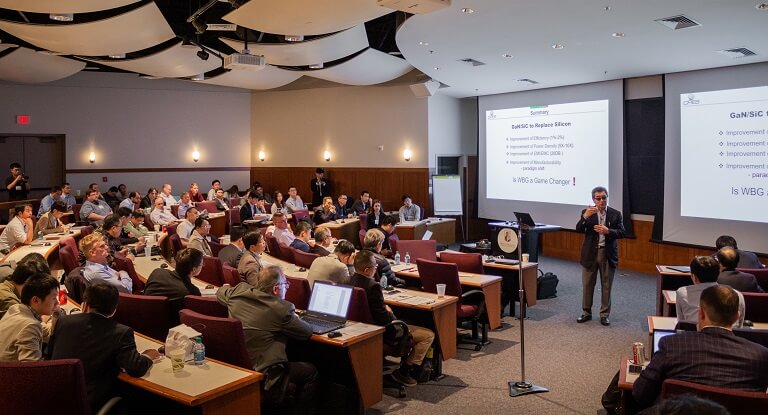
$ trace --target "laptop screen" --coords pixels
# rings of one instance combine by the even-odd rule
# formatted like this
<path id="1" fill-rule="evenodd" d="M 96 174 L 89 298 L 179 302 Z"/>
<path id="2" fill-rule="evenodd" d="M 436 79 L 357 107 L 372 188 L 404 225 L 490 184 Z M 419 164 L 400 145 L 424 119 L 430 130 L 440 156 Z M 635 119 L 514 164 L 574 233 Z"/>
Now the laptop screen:
<path id="1" fill-rule="evenodd" d="M 676 333 L 676 331 L 672 330 L 664 330 L 656 329 L 653 333 L 653 349 L 652 351 L 654 355 L 659 349 L 659 343 L 661 339 L 662 338 L 666 336 L 671 335 Z"/>
<path id="2" fill-rule="evenodd" d="M 352 286 L 341 285 L 337 285 L 323 281 L 315 281 L 311 294 L 308 311 L 313 313 L 334 316 L 340 318 L 346 318 L 353 290 Z"/>
<path id="3" fill-rule="evenodd" d="M 514 212 L 514 216 L 515 215 L 518 222 L 522 224 L 527 225 L 531 227 L 535 227 L 536 225 L 530 214 L 522 212 Z"/>

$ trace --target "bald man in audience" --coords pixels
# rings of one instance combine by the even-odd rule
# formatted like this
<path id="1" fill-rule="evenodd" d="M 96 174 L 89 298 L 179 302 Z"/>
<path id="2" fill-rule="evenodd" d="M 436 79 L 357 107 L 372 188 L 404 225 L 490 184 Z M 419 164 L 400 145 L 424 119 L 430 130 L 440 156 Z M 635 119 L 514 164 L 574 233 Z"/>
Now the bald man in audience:
<path id="1" fill-rule="evenodd" d="M 738 248 L 736 239 L 731 236 L 727 235 L 722 235 L 717 238 L 715 245 L 717 250 L 719 250 L 727 246 L 735 248 L 739 255 L 739 261 L 736 268 L 756 269 L 765 268 L 765 265 L 761 263 L 756 255 L 751 252 L 742 250 Z"/>
<path id="2" fill-rule="evenodd" d="M 741 292 L 753 292 L 762 293 L 764 291 L 758 284 L 754 275 L 735 270 L 739 262 L 739 252 L 733 247 L 727 246 L 717 251 L 717 258 L 720 265 L 720 272 L 717 281 L 720 284 L 728 285 Z"/>
<path id="3" fill-rule="evenodd" d="M 331 234 L 331 230 L 325 226 L 320 225 L 316 228 L 314 232 L 314 236 L 315 244 L 310 247 L 310 253 L 316 254 L 322 256 L 327 256 L 331 254 L 333 238 Z"/>
<path id="4" fill-rule="evenodd" d="M 319 225 L 336 220 L 336 207 L 333 203 L 333 199 L 329 196 L 322 198 L 322 205 L 318 207 L 314 210 L 313 220 L 316 225 Z"/>
<path id="5" fill-rule="evenodd" d="M 162 185 L 160 194 L 158 196 L 163 199 L 166 206 L 170 206 L 176 204 L 177 202 L 176 198 L 172 194 L 172 186 L 167 183 Z"/>
<path id="6" fill-rule="evenodd" d="M 181 222 L 180 222 L 176 229 L 176 232 L 184 245 L 186 246 L 195 228 L 194 224 L 196 220 L 199 216 L 199 213 L 196 208 L 192 207 L 186 211 L 185 219 Z"/>
<path id="7" fill-rule="evenodd" d="M 211 227 L 210 223 L 204 217 L 198 217 L 194 223 L 195 227 L 190 237 L 187 247 L 199 250 L 206 256 L 213 256 L 211 248 L 207 238 Z"/>
<path id="8" fill-rule="evenodd" d="M 151 212 L 150 217 L 154 224 L 163 226 L 172 224 L 180 220 L 174 216 L 166 206 L 163 197 L 156 197 L 154 203 L 154 207 Z"/>

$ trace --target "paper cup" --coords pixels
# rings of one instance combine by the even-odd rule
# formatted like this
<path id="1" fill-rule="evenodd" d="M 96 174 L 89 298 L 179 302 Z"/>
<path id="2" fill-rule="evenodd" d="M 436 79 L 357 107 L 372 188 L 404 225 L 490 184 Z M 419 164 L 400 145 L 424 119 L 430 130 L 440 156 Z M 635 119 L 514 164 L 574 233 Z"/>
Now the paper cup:
<path id="1" fill-rule="evenodd" d="M 160 230 L 160 225 L 156 224 L 154 226 L 154 230 L 155 232 L 159 232 Z"/>
<path id="2" fill-rule="evenodd" d="M 522 255 L 522 261 L 523 265 L 527 265 L 529 261 L 529 254 L 525 253 L 523 254 Z"/>
<path id="3" fill-rule="evenodd" d="M 151 254 L 152 246 L 148 244 L 145 247 L 145 255 L 147 258 L 151 257 Z"/>
<path id="4" fill-rule="evenodd" d="M 169 350 L 167 354 L 171 361 L 172 367 L 173 372 L 177 372 L 182 371 L 185 365 L 184 360 L 185 354 L 185 350 L 180 348 L 178 348 Z"/>
<path id="5" fill-rule="evenodd" d="M 436 287 L 438 298 L 443 298 L 445 295 L 446 288 L 446 284 L 436 284 Z"/>

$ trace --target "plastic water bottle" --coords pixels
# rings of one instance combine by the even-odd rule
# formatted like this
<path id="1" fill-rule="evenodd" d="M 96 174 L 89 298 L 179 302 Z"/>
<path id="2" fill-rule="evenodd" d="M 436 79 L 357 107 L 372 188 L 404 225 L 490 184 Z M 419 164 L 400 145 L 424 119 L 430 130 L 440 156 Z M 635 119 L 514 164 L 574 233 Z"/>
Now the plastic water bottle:
<path id="1" fill-rule="evenodd" d="M 396 251 L 396 253 L 394 257 L 395 265 L 400 265 L 401 259 L 401 257 L 399 251 Z"/>
<path id="2" fill-rule="evenodd" d="M 411 264 L 411 259 L 409 253 L 410 252 L 406 252 L 405 259 L 404 257 L 405 263 L 406 267 L 407 266 Z"/>
<path id="3" fill-rule="evenodd" d="M 195 343 L 193 347 L 194 365 L 203 365 L 205 362 L 205 347 L 202 342 L 202 337 L 195 337 Z"/>
<path id="4" fill-rule="evenodd" d="M 43 239 L 43 233 L 42 231 L 38 231 L 36 235 L 35 239 Z"/>
<path id="5" fill-rule="evenodd" d="M 381 277 L 379 282 L 382 288 L 387 288 L 388 283 L 388 279 L 384 273 L 383 274 L 382 272 Z"/>

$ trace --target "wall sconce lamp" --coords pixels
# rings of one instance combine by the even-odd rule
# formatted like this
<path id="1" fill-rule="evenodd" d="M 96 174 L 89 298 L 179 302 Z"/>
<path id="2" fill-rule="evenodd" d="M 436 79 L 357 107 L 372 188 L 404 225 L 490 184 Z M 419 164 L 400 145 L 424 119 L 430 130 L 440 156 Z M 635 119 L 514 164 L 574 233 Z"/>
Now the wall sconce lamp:
<path id="1" fill-rule="evenodd" d="M 331 158 L 331 154 L 329 150 L 325 150 L 323 154 L 323 157 L 326 162 L 329 162 Z"/>
<path id="2" fill-rule="evenodd" d="M 91 151 L 89 154 L 89 161 L 92 165 L 95 161 L 96 157 L 95 152 Z"/>
<path id="3" fill-rule="evenodd" d="M 408 162 L 411 160 L 412 156 L 412 151 L 409 149 L 405 149 L 403 152 L 403 156 L 405 161 Z"/>
<path id="4" fill-rule="evenodd" d="M 194 162 L 198 162 L 200 158 L 200 154 L 198 150 L 194 150 L 192 153 L 192 158 Z"/>
<path id="5" fill-rule="evenodd" d="M 265 162 L 265 152 L 263 151 L 259 151 L 258 156 L 259 160 L 263 162 L 264 160 Z"/>

